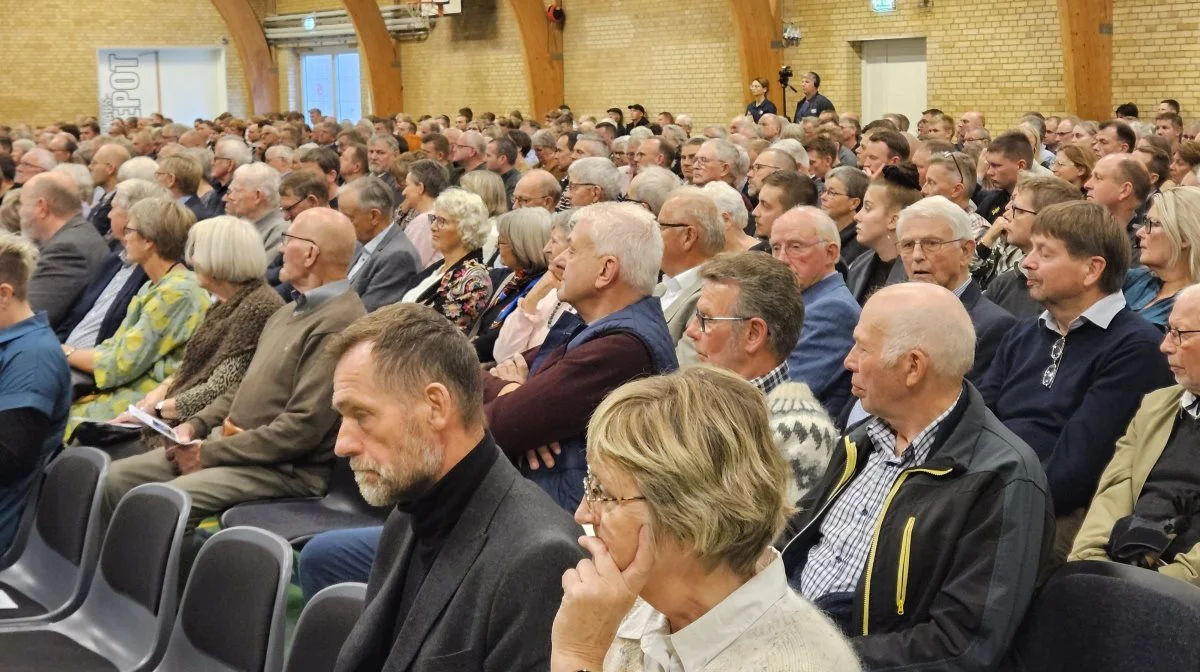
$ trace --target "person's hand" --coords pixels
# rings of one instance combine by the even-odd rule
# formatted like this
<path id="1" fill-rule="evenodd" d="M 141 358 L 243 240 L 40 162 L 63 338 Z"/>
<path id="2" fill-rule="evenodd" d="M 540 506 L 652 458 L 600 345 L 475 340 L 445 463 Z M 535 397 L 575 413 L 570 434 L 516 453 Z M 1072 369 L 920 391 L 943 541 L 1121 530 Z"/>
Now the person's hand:
<path id="1" fill-rule="evenodd" d="M 995 246 L 996 242 L 1002 234 L 1007 234 L 1010 223 L 1004 215 L 999 215 L 994 221 L 980 241 L 984 245 L 990 248 Z"/>
<path id="2" fill-rule="evenodd" d="M 528 367 L 523 356 L 518 354 L 497 364 L 491 371 L 491 375 L 497 378 L 513 383 L 524 384 L 528 377 Z"/>
<path id="3" fill-rule="evenodd" d="M 175 446 L 170 452 L 172 453 L 171 458 L 181 475 L 185 475 L 193 473 L 202 469 L 201 462 L 201 456 L 202 444 L 195 444 L 197 445 Z"/>
<path id="4" fill-rule="evenodd" d="M 191 424 L 183 423 L 174 428 L 174 431 L 177 441 L 182 444 L 186 443 L 195 439 L 195 429 Z"/>
<path id="5" fill-rule="evenodd" d="M 552 442 L 551 444 L 527 451 L 526 455 L 526 459 L 531 470 L 538 470 L 542 464 L 548 469 L 552 468 L 556 464 L 554 456 L 561 453 L 561 445 L 557 442 Z"/>
<path id="6" fill-rule="evenodd" d="M 110 421 L 111 424 L 141 424 L 127 411 L 120 414 Z"/>
<path id="7" fill-rule="evenodd" d="M 603 541 L 596 537 L 580 537 L 579 542 L 593 557 L 579 561 L 576 567 L 565 572 L 562 581 L 564 596 L 552 626 L 552 670 L 601 669 L 606 654 L 615 639 L 618 627 L 645 586 L 654 562 L 654 554 L 648 526 L 643 525 L 639 531 L 638 546 L 633 559 L 624 570 L 619 569 Z"/>
<path id="8" fill-rule="evenodd" d="M 537 304 L 553 289 L 557 289 L 561 283 L 553 273 L 547 270 L 526 296 L 520 299 L 518 305 L 521 309 L 530 314 L 535 314 Z"/>

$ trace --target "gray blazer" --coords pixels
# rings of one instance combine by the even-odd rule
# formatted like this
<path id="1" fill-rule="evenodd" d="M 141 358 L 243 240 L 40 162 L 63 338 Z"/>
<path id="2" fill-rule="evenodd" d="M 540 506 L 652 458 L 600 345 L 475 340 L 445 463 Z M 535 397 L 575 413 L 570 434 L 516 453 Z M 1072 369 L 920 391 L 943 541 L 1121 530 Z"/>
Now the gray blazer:
<path id="1" fill-rule="evenodd" d="M 268 260 L 274 259 L 278 251 L 281 234 L 287 231 L 288 222 L 278 208 L 274 208 L 253 224 L 261 236 Z"/>
<path id="2" fill-rule="evenodd" d="M 335 672 L 363 672 L 376 642 L 395 641 L 381 669 L 385 672 L 501 672 L 546 671 L 549 667 L 551 626 L 562 598 L 562 575 L 585 555 L 577 542 L 582 529 L 538 487 L 522 477 L 504 455 L 497 458 L 439 552 L 395 637 L 391 631 L 414 540 L 409 516 L 394 510 L 385 525 L 369 579 L 366 607 L 340 652 Z M 489 435 L 484 446 L 498 451 Z"/>
<path id="3" fill-rule="evenodd" d="M 34 311 L 46 311 L 51 328 L 56 328 L 67 316 L 71 307 L 83 290 L 95 270 L 109 253 L 108 245 L 91 223 L 77 215 L 40 246 L 38 262 L 29 284 L 28 299 Z"/>
<path id="4" fill-rule="evenodd" d="M 408 237 L 398 226 L 391 226 L 377 248 L 369 256 L 351 281 L 352 288 L 358 293 L 368 312 L 400 301 L 416 274 L 421 270 L 420 255 Z M 351 267 L 366 250 L 360 246 Z"/>
<path id="5" fill-rule="evenodd" d="M 676 344 L 683 338 L 689 321 L 695 312 L 703 282 L 698 274 L 689 285 L 683 288 L 679 297 L 668 307 L 664 311 L 664 316 L 672 339 Z M 653 293 L 655 297 L 661 297 L 666 291 L 666 285 L 660 282 L 656 287 Z"/>

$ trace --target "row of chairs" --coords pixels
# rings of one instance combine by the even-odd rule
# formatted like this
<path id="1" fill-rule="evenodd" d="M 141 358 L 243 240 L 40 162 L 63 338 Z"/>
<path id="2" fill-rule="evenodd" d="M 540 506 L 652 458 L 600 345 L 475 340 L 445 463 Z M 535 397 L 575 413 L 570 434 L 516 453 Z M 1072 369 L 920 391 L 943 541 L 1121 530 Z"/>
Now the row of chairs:
<path id="1" fill-rule="evenodd" d="M 339 649 L 361 610 L 366 586 L 351 583 L 326 590 L 306 608 L 297 629 L 298 644 L 285 669 L 284 654 L 286 595 L 292 572 L 293 551 L 288 542 L 274 533 L 251 527 L 226 528 L 204 542 L 178 599 L 180 560 L 191 503 L 188 494 L 166 484 L 146 484 L 133 489 L 118 503 L 107 530 L 101 536 L 99 516 L 101 487 L 110 459 L 101 451 L 81 446 L 64 452 L 48 466 L 10 550 L 0 560 L 0 588 L 16 608 L 0 609 L 0 670 L 77 670 L 193 672 L 329 672 Z"/>

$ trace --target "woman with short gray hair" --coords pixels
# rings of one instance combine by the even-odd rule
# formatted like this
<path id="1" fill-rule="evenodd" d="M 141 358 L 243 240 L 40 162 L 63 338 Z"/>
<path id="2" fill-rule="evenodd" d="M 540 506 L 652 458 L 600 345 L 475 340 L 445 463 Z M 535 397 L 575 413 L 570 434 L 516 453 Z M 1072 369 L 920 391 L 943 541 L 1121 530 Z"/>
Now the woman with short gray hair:
<path id="1" fill-rule="evenodd" d="M 481 362 L 498 361 L 494 358 L 493 348 L 503 324 L 517 308 L 517 301 L 526 295 L 540 279 L 547 267 L 547 260 L 543 251 L 550 237 L 551 215 L 544 208 L 535 207 L 517 209 L 500 216 L 498 220 L 498 251 L 501 263 L 511 271 L 498 288 L 477 324 L 473 342 Z"/>
<path id="2" fill-rule="evenodd" d="M 487 269 L 483 264 L 482 246 L 486 242 L 490 229 L 486 207 L 480 196 L 458 188 L 445 190 L 435 201 L 431 227 L 432 247 L 442 256 L 414 279 L 413 285 L 401 300 L 430 306 L 446 317 L 467 334 L 485 309 L 492 292 L 492 282 Z"/>
<path id="3" fill-rule="evenodd" d="M 561 285 L 564 268 L 563 264 L 554 262 L 567 249 L 567 239 L 571 230 L 576 208 L 553 213 L 550 219 L 550 235 L 542 251 L 549 268 L 533 286 L 527 294 L 517 300 L 517 307 L 502 324 L 493 349 L 493 360 L 499 362 L 503 361 L 543 343 L 552 325 L 566 312 L 574 312 L 573 307 L 558 298 L 558 289 Z"/>
<path id="4" fill-rule="evenodd" d="M 128 259 L 140 266 L 148 279 L 131 301 L 124 319 L 114 335 L 93 347 L 81 348 L 68 344 L 62 346 L 69 365 L 75 370 L 93 376 L 96 392 L 80 397 L 72 407 L 68 435 L 80 419 L 108 421 L 145 396 L 179 367 L 185 346 L 203 319 L 210 305 L 209 295 L 199 286 L 195 274 L 183 264 L 189 230 L 196 220 L 192 212 L 173 198 L 146 198 L 129 209 L 129 221 L 124 227 L 124 247 Z"/>
<path id="5" fill-rule="evenodd" d="M 427 266 L 437 259 L 437 255 L 432 246 L 430 227 L 435 200 L 449 185 L 449 174 L 443 166 L 435 161 L 426 159 L 413 162 L 409 167 L 404 182 L 399 210 L 417 214 L 400 226 L 421 256 L 422 266 Z"/>

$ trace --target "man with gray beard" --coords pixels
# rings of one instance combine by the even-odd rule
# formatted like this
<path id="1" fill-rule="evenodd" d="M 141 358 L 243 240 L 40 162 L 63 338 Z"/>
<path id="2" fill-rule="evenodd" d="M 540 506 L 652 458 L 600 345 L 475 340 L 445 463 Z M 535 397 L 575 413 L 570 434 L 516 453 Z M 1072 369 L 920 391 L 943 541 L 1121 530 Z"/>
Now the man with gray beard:
<path id="1" fill-rule="evenodd" d="M 402 303 L 386 307 L 357 320 L 329 345 L 329 357 L 337 362 L 333 377 L 333 405 L 343 417 L 335 448 L 339 457 L 348 457 L 363 496 L 373 506 L 395 506 L 379 538 L 377 555 L 370 571 L 365 609 L 342 649 L 335 669 L 342 672 L 433 668 L 435 659 L 457 670 L 547 669 L 551 628 L 562 594 L 561 575 L 584 556 L 577 542 L 582 529 L 536 485 L 522 477 L 500 451 L 485 426 L 482 373 L 472 344 L 447 319 L 426 306 Z M 302 559 L 301 575 L 310 574 L 313 566 Z"/>

